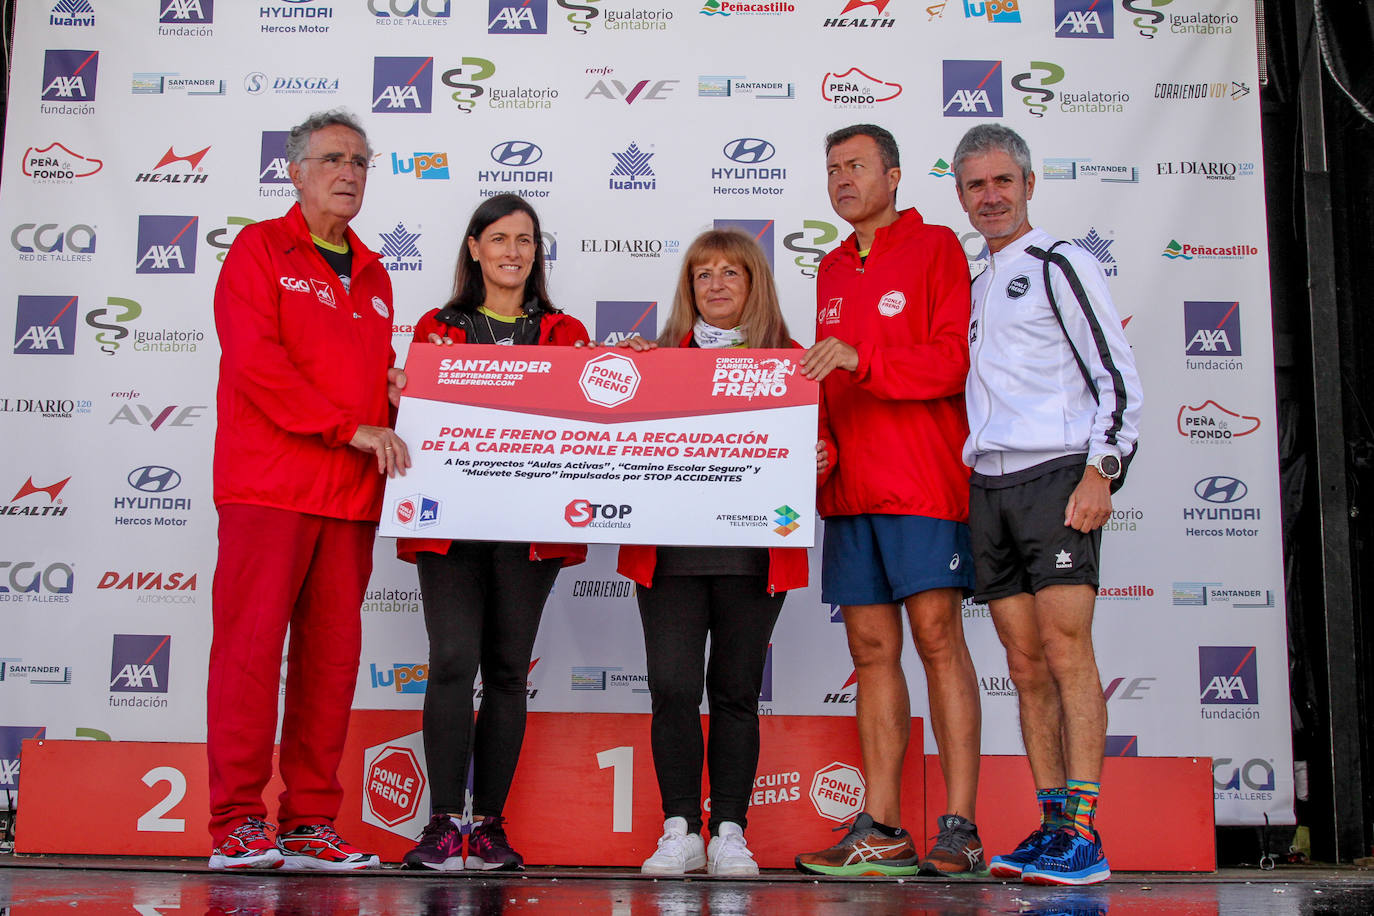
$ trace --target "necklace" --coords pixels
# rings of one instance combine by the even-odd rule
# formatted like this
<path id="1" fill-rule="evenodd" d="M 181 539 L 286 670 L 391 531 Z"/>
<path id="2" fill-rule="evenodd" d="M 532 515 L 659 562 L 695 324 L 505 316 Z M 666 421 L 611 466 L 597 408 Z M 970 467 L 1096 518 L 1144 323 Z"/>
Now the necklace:
<path id="1" fill-rule="evenodd" d="M 512 325 L 511 336 L 506 338 L 500 338 L 496 333 L 490 317 L 485 311 L 481 312 L 494 344 L 503 345 L 514 345 L 519 332 L 521 317 L 517 317 L 515 322 Z"/>

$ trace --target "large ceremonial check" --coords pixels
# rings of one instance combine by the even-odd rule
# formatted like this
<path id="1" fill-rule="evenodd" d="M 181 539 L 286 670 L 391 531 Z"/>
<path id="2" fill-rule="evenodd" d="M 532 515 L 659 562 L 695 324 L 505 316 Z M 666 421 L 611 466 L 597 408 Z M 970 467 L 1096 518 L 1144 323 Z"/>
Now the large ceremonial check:
<path id="1" fill-rule="evenodd" d="M 395 430 L 408 444 L 413 465 L 406 476 L 388 480 L 380 531 L 381 535 L 511 541 L 809 547 L 814 543 L 818 385 L 798 372 L 800 350 L 661 349 L 640 353 L 625 349 L 413 344 L 406 365 L 407 383 Z"/>

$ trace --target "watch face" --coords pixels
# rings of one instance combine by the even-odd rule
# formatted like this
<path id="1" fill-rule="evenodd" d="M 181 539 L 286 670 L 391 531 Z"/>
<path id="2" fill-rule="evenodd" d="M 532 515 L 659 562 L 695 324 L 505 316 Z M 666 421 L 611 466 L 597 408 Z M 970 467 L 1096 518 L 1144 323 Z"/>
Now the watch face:
<path id="1" fill-rule="evenodd" d="M 1100 469 L 1104 476 L 1110 479 L 1114 479 L 1119 475 L 1121 467 L 1119 459 L 1112 455 L 1104 455 L 1099 458 Z"/>

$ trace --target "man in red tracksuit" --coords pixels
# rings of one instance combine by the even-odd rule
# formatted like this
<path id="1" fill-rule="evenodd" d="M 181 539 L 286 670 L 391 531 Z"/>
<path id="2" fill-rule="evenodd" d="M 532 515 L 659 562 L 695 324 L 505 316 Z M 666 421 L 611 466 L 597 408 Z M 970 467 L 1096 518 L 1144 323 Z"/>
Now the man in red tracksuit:
<path id="1" fill-rule="evenodd" d="M 840 605 L 857 677 L 857 721 L 866 780 L 864 808 L 836 847 L 796 857 L 800 870 L 828 875 L 967 875 L 988 873 L 974 821 L 981 723 L 977 680 L 962 629 L 961 594 L 972 587 L 972 560 L 968 527 L 968 474 L 960 453 L 968 432 L 962 395 L 968 368 L 969 271 L 964 253 L 951 229 L 925 223 L 916 209 L 897 210 L 895 200 L 900 173 L 897 145 L 890 132 L 874 125 L 854 125 L 827 136 L 828 191 L 833 208 L 855 231 L 822 260 L 817 279 L 817 342 L 802 358 L 803 373 L 820 381 L 835 453 L 833 474 L 820 488 L 818 510 L 825 519 L 821 600 Z M 901 663 L 903 607 L 928 681 L 930 716 L 948 792 L 947 811 L 938 818 L 938 837 L 923 860 L 900 822 L 900 779 L 910 728 L 910 702 Z"/>
<path id="2" fill-rule="evenodd" d="M 347 226 L 361 206 L 372 155 L 361 126 L 345 111 L 315 114 L 289 133 L 286 156 L 299 201 L 285 216 L 244 227 L 225 258 L 215 293 L 214 312 L 221 350 L 214 463 L 214 498 L 219 514 L 219 550 L 213 588 L 213 634 L 208 673 L 207 737 L 213 868 L 355 869 L 379 865 L 378 857 L 345 843 L 332 828 L 343 795 L 337 774 L 345 739 L 361 649 L 360 608 L 371 570 L 372 550 L 385 476 L 403 473 L 409 462 L 406 446 L 390 428 L 390 398 L 405 381 L 393 363 L 391 284 L 380 261 Z M 262 794 L 270 777 L 284 643 L 290 627 L 279 767 L 285 788 L 279 800 L 280 835 L 273 841 Z"/>

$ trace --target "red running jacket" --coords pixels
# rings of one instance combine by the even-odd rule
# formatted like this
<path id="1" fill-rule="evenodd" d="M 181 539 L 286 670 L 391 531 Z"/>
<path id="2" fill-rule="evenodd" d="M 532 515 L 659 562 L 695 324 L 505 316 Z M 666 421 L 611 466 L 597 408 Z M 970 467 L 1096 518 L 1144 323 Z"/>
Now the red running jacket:
<path id="1" fill-rule="evenodd" d="M 389 426 L 387 371 L 393 364 L 391 281 L 377 254 L 366 247 L 351 229 L 346 232 L 352 255 L 351 293 L 346 291 L 313 243 L 298 203 L 283 217 L 247 225 L 238 234 L 223 263 L 214 298 L 215 322 L 221 349 L 213 472 L 215 504 L 252 504 L 346 520 L 377 521 L 380 516 L 385 476 L 377 472 L 376 457 L 347 446 L 360 425 Z"/>
<path id="2" fill-rule="evenodd" d="M 825 414 L 840 460 L 818 493 L 818 510 L 823 517 L 869 513 L 915 515 L 964 522 L 968 515 L 968 469 L 961 458 L 968 431 L 962 392 L 969 367 L 970 280 L 967 259 L 954 233 L 946 227 L 927 224 L 914 208 L 902 211 L 898 221 L 877 231 L 866 262 L 860 261 L 855 234 L 822 259 L 817 280 L 817 341 L 834 336 L 858 348 L 858 366 L 854 372 L 834 371 L 821 382 Z"/>
<path id="3" fill-rule="evenodd" d="M 586 343 L 590 341 L 585 326 L 577 319 L 566 314 L 545 314 L 541 319 L 539 345 L 572 346 L 579 342 Z M 413 341 L 423 343 L 428 342 L 428 334 L 433 333 L 458 343 L 466 343 L 466 333 L 461 329 L 437 320 L 438 308 L 425 313 L 415 325 Z M 530 560 L 561 558 L 563 566 L 577 565 L 585 560 L 587 547 L 581 544 L 553 544 L 531 543 L 530 548 Z M 426 552 L 446 554 L 452 542 L 446 539 L 414 538 L 399 538 L 397 544 L 397 556 L 408 562 L 415 562 L 417 553 Z"/>

